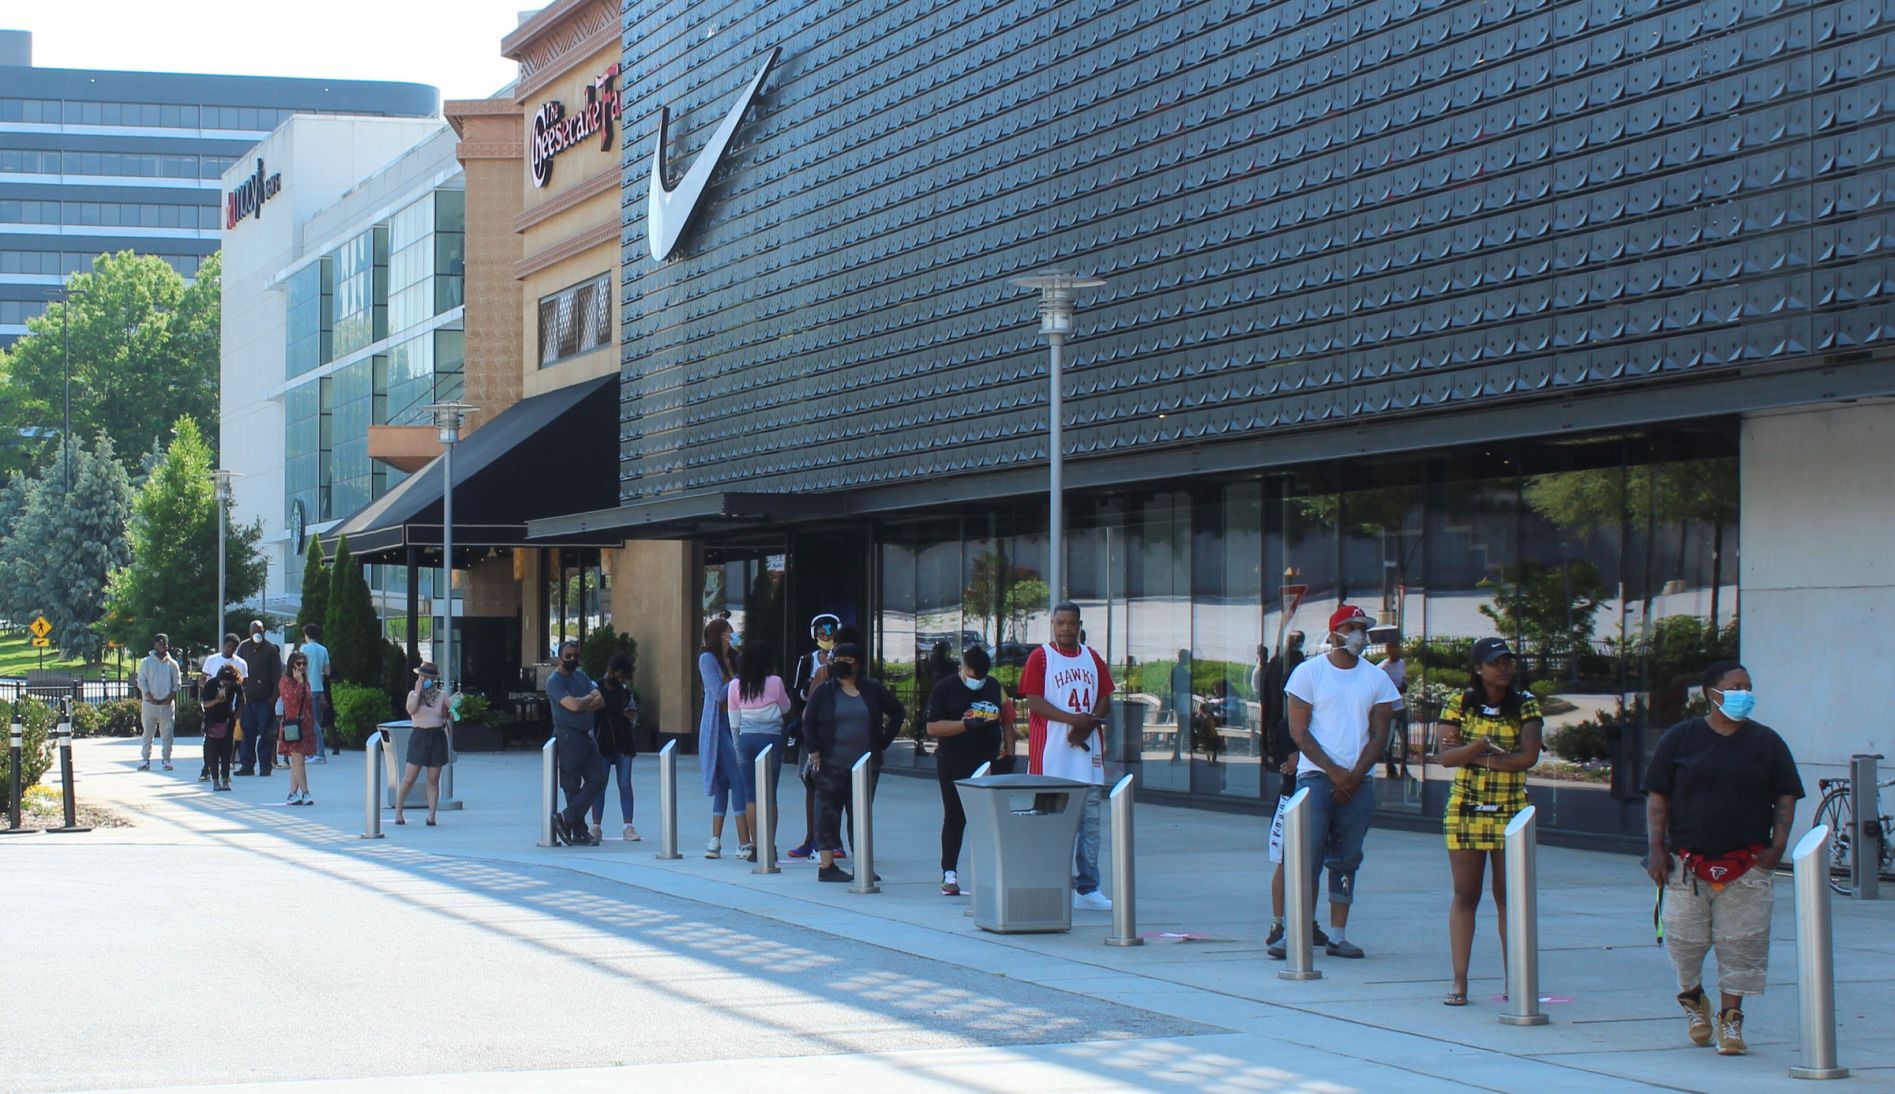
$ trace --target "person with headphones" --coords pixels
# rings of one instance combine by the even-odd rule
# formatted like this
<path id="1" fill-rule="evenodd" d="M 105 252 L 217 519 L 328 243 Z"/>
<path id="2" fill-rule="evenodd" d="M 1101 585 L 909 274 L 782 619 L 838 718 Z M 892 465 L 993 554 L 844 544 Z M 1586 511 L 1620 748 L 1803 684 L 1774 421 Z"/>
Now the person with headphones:
<path id="1" fill-rule="evenodd" d="M 785 762 L 796 762 L 800 746 L 799 734 L 802 714 L 812 690 L 826 679 L 842 625 L 838 615 L 824 611 L 810 619 L 809 632 L 815 647 L 798 660 L 792 684 L 794 706 L 785 724 L 786 737 L 783 749 Z M 805 787 L 805 840 L 787 853 L 787 858 L 806 861 L 815 856 L 816 790 L 806 763 L 799 766 L 799 776 Z"/>

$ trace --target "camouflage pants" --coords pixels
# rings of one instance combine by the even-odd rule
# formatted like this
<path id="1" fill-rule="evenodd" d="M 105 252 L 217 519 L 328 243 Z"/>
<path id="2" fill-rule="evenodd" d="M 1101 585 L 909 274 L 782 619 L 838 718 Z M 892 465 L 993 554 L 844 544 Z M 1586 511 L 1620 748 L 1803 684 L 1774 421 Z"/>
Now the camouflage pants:
<path id="1" fill-rule="evenodd" d="M 1665 890 L 1663 917 L 1666 945 L 1677 972 L 1680 991 L 1689 992 L 1701 985 L 1704 958 L 1714 947 L 1717 959 L 1719 991 L 1739 996 L 1762 995 L 1765 986 L 1773 904 L 1773 877 L 1769 871 L 1752 869 L 1719 891 L 1674 863 L 1672 878 Z"/>

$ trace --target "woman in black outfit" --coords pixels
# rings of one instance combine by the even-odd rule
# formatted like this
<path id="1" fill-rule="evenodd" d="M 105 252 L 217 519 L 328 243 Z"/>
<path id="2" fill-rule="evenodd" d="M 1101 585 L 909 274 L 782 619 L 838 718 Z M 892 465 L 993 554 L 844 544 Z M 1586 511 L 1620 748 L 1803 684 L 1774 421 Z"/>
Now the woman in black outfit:
<path id="1" fill-rule="evenodd" d="M 229 791 L 233 743 L 232 730 L 238 698 L 241 694 L 241 680 L 235 665 L 224 664 L 216 675 L 205 682 L 200 693 L 204 723 L 206 758 L 214 791 Z"/>
<path id="2" fill-rule="evenodd" d="M 957 867 L 967 819 L 955 783 L 970 776 L 983 764 L 995 760 L 1003 751 L 1011 752 L 1011 734 L 1003 731 L 1012 724 L 1013 713 L 1001 683 L 990 676 L 991 660 L 985 649 L 976 643 L 963 651 L 959 672 L 937 681 L 928 700 L 926 732 L 937 740 L 935 766 L 943 804 L 944 817 L 941 831 L 942 895 L 960 896 Z"/>
<path id="3" fill-rule="evenodd" d="M 638 708 L 631 690 L 632 663 L 626 654 L 614 654 L 599 685 L 604 708 L 597 712 L 595 738 L 611 777 L 616 779 L 623 822 L 623 838 L 627 843 L 642 840 L 633 824 L 634 796 L 631 778 L 633 761 L 637 753 L 633 730 Z M 602 795 L 592 806 L 591 834 L 595 840 L 601 838 L 605 804 Z"/>
<path id="4" fill-rule="evenodd" d="M 817 797 L 817 847 L 820 857 L 819 881 L 850 882 L 854 877 L 834 864 L 835 853 L 841 850 L 840 820 L 843 810 L 852 804 L 851 768 L 864 755 L 871 755 L 870 795 L 872 799 L 882 751 L 896 738 L 907 714 L 903 705 L 879 682 L 859 674 L 866 660 L 861 646 L 853 643 L 836 647 L 829 666 L 828 679 L 811 692 L 803 717 L 803 737 L 809 748 L 809 766 Z"/>

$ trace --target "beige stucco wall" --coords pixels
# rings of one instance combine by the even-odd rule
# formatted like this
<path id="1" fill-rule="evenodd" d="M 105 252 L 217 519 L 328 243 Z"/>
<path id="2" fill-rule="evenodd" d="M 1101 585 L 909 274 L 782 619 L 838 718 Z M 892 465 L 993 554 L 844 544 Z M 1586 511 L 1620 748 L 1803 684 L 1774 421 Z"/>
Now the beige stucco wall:
<path id="1" fill-rule="evenodd" d="M 698 719 L 695 660 L 697 642 L 689 621 L 695 618 L 691 605 L 692 545 L 677 541 L 630 541 L 613 555 L 612 611 L 614 629 L 631 634 L 640 644 L 635 684 L 649 711 L 655 698 L 656 725 L 664 733 L 694 733 Z"/>

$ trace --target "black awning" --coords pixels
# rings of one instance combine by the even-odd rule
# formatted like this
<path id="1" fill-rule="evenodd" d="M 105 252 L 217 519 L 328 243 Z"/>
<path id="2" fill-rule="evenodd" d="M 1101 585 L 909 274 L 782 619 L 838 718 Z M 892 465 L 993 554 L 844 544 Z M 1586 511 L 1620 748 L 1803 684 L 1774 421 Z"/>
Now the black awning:
<path id="1" fill-rule="evenodd" d="M 534 545 L 527 540 L 527 522 L 605 508 L 617 501 L 618 377 L 608 376 L 521 400 L 467 436 L 454 450 L 454 536 L 456 551 Z M 353 556 L 386 562 L 415 546 L 439 551 L 442 541 L 442 457 L 437 457 L 387 493 L 320 535 L 325 552 L 332 555 L 337 541 L 346 535 Z"/>
<path id="2" fill-rule="evenodd" d="M 736 491 L 688 495 L 536 519 L 528 522 L 528 534 L 534 543 L 548 544 L 577 537 L 609 535 L 624 539 L 683 539 L 724 528 L 754 527 L 771 523 L 831 518 L 845 514 L 845 499 L 841 493 L 797 494 Z"/>

